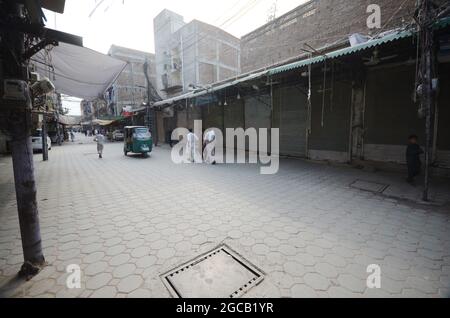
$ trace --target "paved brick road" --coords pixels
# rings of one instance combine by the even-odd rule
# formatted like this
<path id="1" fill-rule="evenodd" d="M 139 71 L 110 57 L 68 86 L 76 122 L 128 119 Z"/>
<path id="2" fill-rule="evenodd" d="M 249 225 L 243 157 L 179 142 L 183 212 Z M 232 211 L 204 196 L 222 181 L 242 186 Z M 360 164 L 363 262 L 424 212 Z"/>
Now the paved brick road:
<path id="1" fill-rule="evenodd" d="M 265 272 L 266 277 L 262 284 L 249 292 L 249 297 L 375 297 L 391 296 L 402 297 L 446 297 L 450 295 L 450 215 L 448 207 L 427 207 L 350 188 L 349 184 L 357 179 L 380 181 L 392 184 L 391 194 L 402 194 L 403 182 L 399 176 L 375 174 L 352 169 L 295 161 L 283 161 L 280 172 L 273 176 L 260 176 L 258 167 L 238 165 L 218 166 L 194 165 L 177 166 L 171 163 L 169 149 L 159 147 L 149 159 L 123 157 L 120 144 L 106 144 L 105 159 L 96 158 L 94 143 L 76 144 L 54 147 L 47 163 L 41 162 L 40 154 L 35 156 L 36 162 L 40 215 L 45 254 L 50 266 L 26 284 L 12 279 L 22 264 L 21 248 L 10 158 L 0 158 L 0 287 L 3 296 L 32 297 L 169 297 L 168 293 L 158 276 L 224 242 Z M 66 287 L 66 267 L 70 264 L 80 264 L 82 271 L 82 289 L 69 291 Z M 382 288 L 377 290 L 366 289 L 366 269 L 369 264 L 380 264 L 382 271 Z M 446 201 L 448 185 L 435 192 L 436 198 Z"/>

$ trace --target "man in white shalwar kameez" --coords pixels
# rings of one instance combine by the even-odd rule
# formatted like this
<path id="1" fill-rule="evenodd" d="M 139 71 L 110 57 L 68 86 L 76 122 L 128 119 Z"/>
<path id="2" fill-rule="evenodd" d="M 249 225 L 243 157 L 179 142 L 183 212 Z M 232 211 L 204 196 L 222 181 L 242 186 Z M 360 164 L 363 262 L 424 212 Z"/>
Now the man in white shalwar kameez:
<path id="1" fill-rule="evenodd" d="M 102 157 L 104 148 L 105 141 L 105 137 L 100 133 L 99 134 L 98 133 L 94 139 L 95 142 L 97 142 L 97 151 L 100 159 L 104 158 Z"/>
<path id="2" fill-rule="evenodd" d="M 216 139 L 215 131 L 212 128 L 205 133 L 203 143 L 204 147 L 204 151 L 203 155 L 205 163 L 210 164 L 216 164 L 215 159 L 215 145 L 211 144 L 214 143 Z"/>
<path id="3" fill-rule="evenodd" d="M 187 157 L 189 162 L 190 162 L 194 163 L 196 158 L 196 153 L 199 141 L 199 138 L 190 130 L 189 134 L 187 136 L 187 144 L 186 148 L 188 156 Z"/>

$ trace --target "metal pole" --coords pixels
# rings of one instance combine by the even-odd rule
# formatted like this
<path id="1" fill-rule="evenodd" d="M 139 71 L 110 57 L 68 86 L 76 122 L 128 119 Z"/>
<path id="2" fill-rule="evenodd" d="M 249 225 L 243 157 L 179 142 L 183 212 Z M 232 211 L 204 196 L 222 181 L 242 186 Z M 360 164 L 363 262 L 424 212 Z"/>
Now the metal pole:
<path id="1" fill-rule="evenodd" d="M 42 128 L 42 147 L 43 161 L 48 161 L 48 150 L 47 135 L 48 137 L 47 130 L 46 115 L 44 111 L 43 115 Z"/>
<path id="2" fill-rule="evenodd" d="M 36 185 L 34 175 L 33 153 L 30 135 L 31 129 L 31 112 L 28 105 L 24 105 L 22 110 L 12 111 L 10 115 L 9 130 L 11 137 L 11 146 L 17 204 L 24 260 L 19 275 L 29 278 L 37 274 L 45 264 L 45 261 L 42 249 L 38 209 L 36 197 Z M 26 81 L 28 78 L 27 69 L 27 65 L 21 62 L 21 58 L 24 52 L 24 34 L 14 30 L 9 30 L 2 34 L 3 47 L 0 49 L 4 52 L 11 51 L 4 57 L 4 78 L 12 78 Z M 3 12 L 20 19 L 22 5 L 12 1 L 8 1 L 1 4 Z M 23 103 L 32 103 L 30 101 Z"/>
<path id="3" fill-rule="evenodd" d="M 149 75 L 149 64 L 147 57 L 143 66 L 144 70 L 144 74 L 146 79 L 147 85 L 147 113 L 148 127 L 152 134 L 154 142 L 154 146 L 157 147 L 159 142 L 158 130 L 157 119 L 156 111 L 155 110 L 152 106 L 154 101 L 153 101 L 151 89 L 152 86 Z"/>
<path id="4" fill-rule="evenodd" d="M 429 200 L 430 166 L 430 153 L 432 137 L 431 136 L 432 125 L 431 118 L 432 89 L 431 84 L 431 54 L 429 50 L 427 50 L 426 55 L 426 64 L 425 78 L 424 85 L 426 92 L 424 104 L 425 108 L 426 116 L 426 121 L 425 126 L 426 134 L 425 157 L 425 177 L 423 198 L 424 202 Z"/>
<path id="5" fill-rule="evenodd" d="M 424 201 L 429 201 L 430 170 L 431 158 L 430 150 L 432 149 L 432 141 L 433 129 L 432 116 L 433 94 L 432 80 L 433 46 L 433 24 L 429 22 L 433 19 L 431 13 L 431 5 L 429 0 L 422 0 L 421 7 L 421 25 L 420 25 L 422 36 L 422 99 L 422 106 L 425 112 L 425 132 L 426 136 L 425 153 L 425 174 L 423 198 Z"/>

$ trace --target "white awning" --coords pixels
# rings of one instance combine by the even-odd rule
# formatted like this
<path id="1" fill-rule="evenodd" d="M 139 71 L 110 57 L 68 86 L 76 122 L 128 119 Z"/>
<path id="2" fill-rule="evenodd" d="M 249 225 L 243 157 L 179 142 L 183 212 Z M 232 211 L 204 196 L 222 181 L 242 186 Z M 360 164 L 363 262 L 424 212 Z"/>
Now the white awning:
<path id="1" fill-rule="evenodd" d="M 59 123 L 65 125 L 73 126 L 81 124 L 80 123 L 80 119 L 78 118 L 72 117 L 74 116 L 59 115 L 58 118 Z"/>
<path id="2" fill-rule="evenodd" d="M 52 49 L 47 58 L 45 51 L 41 51 L 34 56 L 32 60 L 36 66 L 38 72 L 42 76 L 48 77 L 54 84 L 58 92 L 71 96 L 91 100 L 104 95 L 104 92 L 111 86 L 126 66 L 126 62 L 117 59 L 100 53 L 90 49 L 63 43 L 61 43 Z"/>

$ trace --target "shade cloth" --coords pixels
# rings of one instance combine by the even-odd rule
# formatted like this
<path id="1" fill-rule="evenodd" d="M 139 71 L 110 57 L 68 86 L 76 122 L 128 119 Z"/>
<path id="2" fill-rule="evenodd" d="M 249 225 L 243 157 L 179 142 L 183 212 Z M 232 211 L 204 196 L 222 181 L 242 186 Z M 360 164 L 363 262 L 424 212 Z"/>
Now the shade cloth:
<path id="1" fill-rule="evenodd" d="M 91 100 L 102 96 L 105 92 L 114 82 L 127 65 L 125 62 L 84 47 L 76 46 L 64 43 L 63 42 L 51 49 L 47 56 L 46 51 L 41 51 L 32 58 L 38 73 L 42 76 L 48 77 L 54 84 L 58 92 L 71 96 Z"/>

